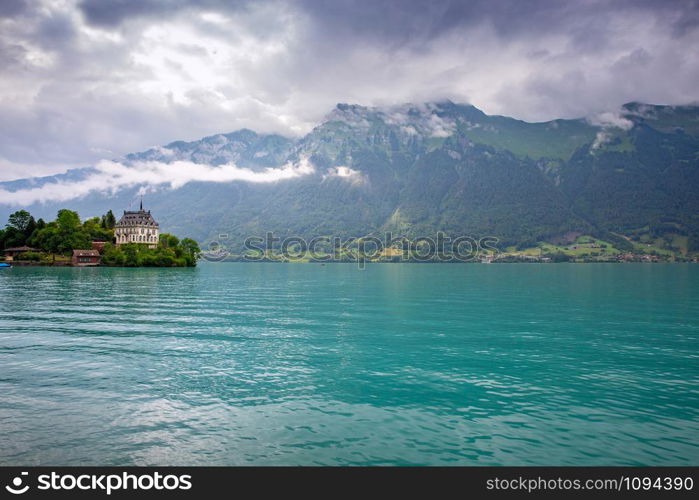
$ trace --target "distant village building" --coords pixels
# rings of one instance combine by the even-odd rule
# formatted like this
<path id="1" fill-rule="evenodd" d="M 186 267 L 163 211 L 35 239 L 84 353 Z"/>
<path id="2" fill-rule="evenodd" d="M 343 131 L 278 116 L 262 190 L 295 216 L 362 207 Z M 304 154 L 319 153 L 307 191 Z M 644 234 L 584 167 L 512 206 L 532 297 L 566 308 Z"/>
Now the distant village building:
<path id="1" fill-rule="evenodd" d="M 147 244 L 149 248 L 156 248 L 159 240 L 159 225 L 154 219 L 149 211 L 143 210 L 143 202 L 141 199 L 140 209 L 137 211 L 124 211 L 123 215 L 115 226 L 115 242 L 117 246 L 129 243 L 136 243 Z"/>
<path id="2" fill-rule="evenodd" d="M 72 265 L 80 267 L 83 266 L 95 266 L 99 265 L 101 261 L 101 257 L 99 252 L 95 249 L 85 250 L 81 250 L 73 250 L 72 261 Z"/>

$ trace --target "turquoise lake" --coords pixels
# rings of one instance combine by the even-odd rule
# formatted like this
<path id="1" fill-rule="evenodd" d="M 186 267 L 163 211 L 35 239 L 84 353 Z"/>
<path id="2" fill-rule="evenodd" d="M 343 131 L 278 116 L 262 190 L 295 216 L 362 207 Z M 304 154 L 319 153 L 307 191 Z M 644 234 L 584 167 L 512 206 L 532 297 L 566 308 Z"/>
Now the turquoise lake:
<path id="1" fill-rule="evenodd" d="M 361 271 L 353 264 L 202 263 L 196 269 L 56 268 L 17 268 L 0 270 L 0 465 L 688 465 L 699 465 L 699 266 L 688 264 L 458 264 L 452 265 L 374 264 Z"/>

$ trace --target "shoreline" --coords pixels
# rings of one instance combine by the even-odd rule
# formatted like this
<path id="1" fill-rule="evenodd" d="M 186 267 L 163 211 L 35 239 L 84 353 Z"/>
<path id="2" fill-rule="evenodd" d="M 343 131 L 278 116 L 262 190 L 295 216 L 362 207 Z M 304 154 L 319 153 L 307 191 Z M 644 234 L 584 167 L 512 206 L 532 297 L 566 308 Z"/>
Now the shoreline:
<path id="1" fill-rule="evenodd" d="M 41 263 L 21 261 L 15 261 L 11 262 L 3 262 L 13 267 L 42 267 L 49 268 L 53 267 L 58 268 L 152 268 L 150 269 L 159 268 L 165 269 L 178 268 L 178 269 L 185 268 L 192 268 L 197 266 L 128 266 L 106 265 L 73 265 L 70 263 Z"/>
<path id="2" fill-rule="evenodd" d="M 389 261 L 332 261 L 322 262 L 316 261 L 250 260 L 242 260 L 228 260 L 216 261 L 202 260 L 203 264 L 229 264 L 233 263 L 252 264 L 259 263 L 282 264 L 314 264 L 324 266 L 328 264 L 412 264 L 416 265 L 433 264 L 457 265 L 498 264 L 502 265 L 521 264 L 531 265 L 536 264 L 545 265 L 554 264 L 573 264 L 577 265 L 590 264 L 656 264 L 699 264 L 696 260 L 650 261 L 576 261 L 554 262 L 530 261 L 501 261 L 485 262 L 475 261 L 471 262 L 455 261 L 407 261 L 403 262 Z M 47 264 L 28 262 L 9 262 L 10 268 L 17 267 L 68 268 L 128 268 L 137 269 L 141 268 L 156 269 L 179 269 L 194 268 L 198 266 L 125 266 L 105 265 L 75 266 L 68 263 Z"/>

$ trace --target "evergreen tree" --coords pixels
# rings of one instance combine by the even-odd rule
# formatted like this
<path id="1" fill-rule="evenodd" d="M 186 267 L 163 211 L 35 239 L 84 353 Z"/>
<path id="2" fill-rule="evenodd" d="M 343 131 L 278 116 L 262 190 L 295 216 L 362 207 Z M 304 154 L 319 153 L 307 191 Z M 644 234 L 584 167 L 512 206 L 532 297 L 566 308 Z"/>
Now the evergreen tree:
<path id="1" fill-rule="evenodd" d="M 25 242 L 29 239 L 37 228 L 38 225 L 33 216 L 30 216 L 30 217 L 23 232 L 25 238 Z"/>
<path id="2" fill-rule="evenodd" d="M 114 229 L 114 228 L 116 224 L 116 219 L 111 209 L 107 212 L 107 213 L 105 217 L 106 227 L 108 229 Z"/>

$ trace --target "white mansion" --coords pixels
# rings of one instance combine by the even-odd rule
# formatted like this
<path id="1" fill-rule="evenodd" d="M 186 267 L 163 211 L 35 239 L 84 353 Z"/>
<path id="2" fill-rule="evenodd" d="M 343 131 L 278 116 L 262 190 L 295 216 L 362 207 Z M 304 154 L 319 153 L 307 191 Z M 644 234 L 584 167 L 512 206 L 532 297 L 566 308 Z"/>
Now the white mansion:
<path id="1" fill-rule="evenodd" d="M 124 211 L 123 215 L 115 226 L 115 238 L 117 246 L 128 243 L 141 243 L 148 244 L 148 248 L 155 248 L 159 240 L 159 225 L 154 219 L 149 211 L 143 210 L 143 203 L 141 199 L 140 209 L 137 211 Z"/>

